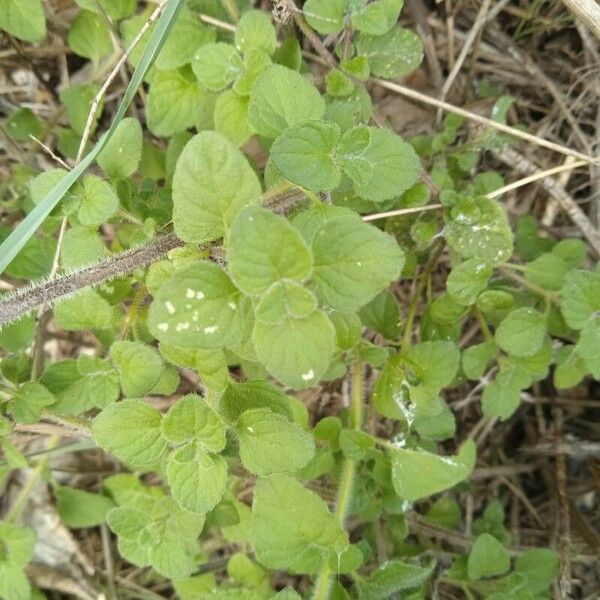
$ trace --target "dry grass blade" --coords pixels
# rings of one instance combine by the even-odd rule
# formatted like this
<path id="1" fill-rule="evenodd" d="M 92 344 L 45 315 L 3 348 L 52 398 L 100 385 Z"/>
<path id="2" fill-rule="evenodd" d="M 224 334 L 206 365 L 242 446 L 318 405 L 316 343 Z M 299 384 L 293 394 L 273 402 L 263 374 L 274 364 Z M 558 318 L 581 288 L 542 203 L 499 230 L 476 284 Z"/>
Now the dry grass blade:
<path id="1" fill-rule="evenodd" d="M 588 26 L 598 39 L 600 39 L 600 7 L 595 0 L 563 0 L 563 3 L 584 23 Z"/>

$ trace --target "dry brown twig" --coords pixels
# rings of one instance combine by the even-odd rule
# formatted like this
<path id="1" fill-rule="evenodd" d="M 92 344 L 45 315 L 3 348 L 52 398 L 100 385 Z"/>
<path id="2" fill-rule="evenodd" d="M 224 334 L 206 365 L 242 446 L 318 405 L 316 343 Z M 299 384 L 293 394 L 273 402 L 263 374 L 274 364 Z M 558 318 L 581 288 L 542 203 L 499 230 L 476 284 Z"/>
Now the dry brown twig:
<path id="1" fill-rule="evenodd" d="M 579 229 L 590 245 L 597 256 L 600 256 L 600 234 L 583 211 L 575 201 L 555 180 L 550 177 L 543 177 L 539 182 L 553 199 L 554 198 L 572 221 Z M 538 173 L 539 169 L 528 159 L 512 148 L 507 146 L 500 150 L 493 151 L 496 157 L 506 164 L 510 166 L 523 175 L 533 175 Z"/>
<path id="2" fill-rule="evenodd" d="M 459 55 L 453 65 L 451 70 L 444 83 L 440 95 L 440 100 L 445 100 L 469 52 L 472 48 L 478 36 L 480 31 L 486 23 L 486 19 L 490 6 L 491 0 L 483 0 L 481 6 L 474 23 L 469 32 Z M 441 106 L 438 110 L 438 120 L 441 117 Z"/>

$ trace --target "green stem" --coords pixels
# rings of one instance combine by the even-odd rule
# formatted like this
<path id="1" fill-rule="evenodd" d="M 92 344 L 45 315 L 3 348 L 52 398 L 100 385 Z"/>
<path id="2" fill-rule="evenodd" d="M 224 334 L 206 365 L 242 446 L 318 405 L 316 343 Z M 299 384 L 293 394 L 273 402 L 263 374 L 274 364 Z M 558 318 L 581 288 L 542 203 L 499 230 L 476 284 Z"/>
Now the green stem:
<path id="1" fill-rule="evenodd" d="M 338 488 L 335 516 L 339 524 L 343 529 L 345 520 L 352 498 L 354 481 L 356 469 L 356 462 L 347 458 L 343 462 Z M 350 425 L 353 429 L 360 430 L 362 425 L 363 401 L 363 364 L 360 360 L 353 365 L 352 372 L 350 418 Z M 319 572 L 313 592 L 312 600 L 329 600 L 331 591 L 333 571 L 327 559 L 323 564 Z"/>
<path id="2" fill-rule="evenodd" d="M 232 0 L 221 0 L 221 4 L 231 19 L 236 23 L 240 20 L 240 15 L 236 3 Z"/>
<path id="3" fill-rule="evenodd" d="M 78 431 L 83 435 L 91 438 L 91 426 L 89 421 L 80 418 L 63 415 L 57 415 L 45 408 L 42 412 L 42 417 L 53 422 Z"/>
<path id="4" fill-rule="evenodd" d="M 483 336 L 485 341 L 493 341 L 494 337 L 482 313 L 479 308 L 473 307 L 472 311 L 477 320 Z"/>
<path id="5" fill-rule="evenodd" d="M 401 353 L 406 353 L 410 347 L 411 343 L 412 332 L 414 319 L 416 315 L 418 304 L 422 294 L 425 289 L 429 277 L 436 265 L 438 260 L 442 253 L 445 245 L 442 241 L 438 241 L 436 246 L 434 246 L 428 262 L 424 270 L 420 276 L 414 293 L 411 299 L 407 312 L 401 346 Z"/>
<path id="6" fill-rule="evenodd" d="M 511 268 L 518 270 L 515 265 L 511 265 L 507 264 L 499 269 L 506 277 L 519 284 L 536 294 L 541 296 L 550 303 L 558 304 L 560 299 L 559 295 L 557 293 L 549 291 L 531 282 L 510 270 Z"/>
<path id="7" fill-rule="evenodd" d="M 121 339 L 126 339 L 133 324 L 137 318 L 140 309 L 147 292 L 145 285 L 140 285 L 140 286 L 135 293 L 130 306 L 126 314 L 124 322 L 119 337 Z"/>
<path id="8" fill-rule="evenodd" d="M 40 460 L 37 465 L 33 470 L 29 479 L 21 489 L 19 494 L 6 516 L 5 520 L 10 523 L 14 523 L 20 516 L 36 484 L 47 465 L 49 458 L 49 454 L 45 454 Z M 58 444 L 59 439 L 59 435 L 54 435 L 49 438 L 46 450 L 50 450 Z"/>

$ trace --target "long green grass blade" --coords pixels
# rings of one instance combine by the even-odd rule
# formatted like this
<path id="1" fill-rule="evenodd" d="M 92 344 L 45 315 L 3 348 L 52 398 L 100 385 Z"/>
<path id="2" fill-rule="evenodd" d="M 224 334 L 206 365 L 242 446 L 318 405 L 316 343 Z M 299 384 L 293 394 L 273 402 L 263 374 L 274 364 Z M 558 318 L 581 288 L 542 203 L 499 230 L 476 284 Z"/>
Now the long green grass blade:
<path id="1" fill-rule="evenodd" d="M 73 170 L 66 175 L 25 218 L 0 246 L 0 273 L 2 273 L 23 247 L 70 188 L 93 162 L 113 134 L 126 112 L 149 68 L 162 47 L 182 5 L 184 0 L 167 0 L 164 10 L 158 21 L 141 59 L 131 78 L 111 125 L 107 132 L 101 137 L 94 147 Z"/>

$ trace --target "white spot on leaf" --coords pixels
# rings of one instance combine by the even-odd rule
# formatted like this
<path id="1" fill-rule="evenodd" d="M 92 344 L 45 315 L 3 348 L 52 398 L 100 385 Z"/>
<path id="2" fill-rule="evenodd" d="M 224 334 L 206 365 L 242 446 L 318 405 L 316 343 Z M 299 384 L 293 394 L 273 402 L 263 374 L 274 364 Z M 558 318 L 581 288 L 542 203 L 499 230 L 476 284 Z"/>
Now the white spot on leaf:
<path id="1" fill-rule="evenodd" d="M 166 303 L 165 301 L 165 306 L 170 315 L 175 313 L 175 308 L 172 302 L 168 301 Z"/>
<path id="2" fill-rule="evenodd" d="M 314 372 L 311 368 L 309 371 L 301 375 L 302 380 L 307 381 L 309 381 L 313 379 L 314 377 Z"/>
<path id="3" fill-rule="evenodd" d="M 177 332 L 178 331 L 182 331 L 188 329 L 190 326 L 189 322 L 181 322 L 183 323 L 178 323 L 175 328 Z"/>
<path id="4" fill-rule="evenodd" d="M 205 334 L 213 334 L 217 331 L 219 327 L 216 325 L 212 325 L 214 326 L 209 326 L 205 327 L 203 331 L 204 331 Z"/>
<path id="5" fill-rule="evenodd" d="M 169 324 L 167 323 L 161 323 L 157 325 L 157 327 L 160 331 L 164 331 L 166 332 L 169 328 Z"/>

